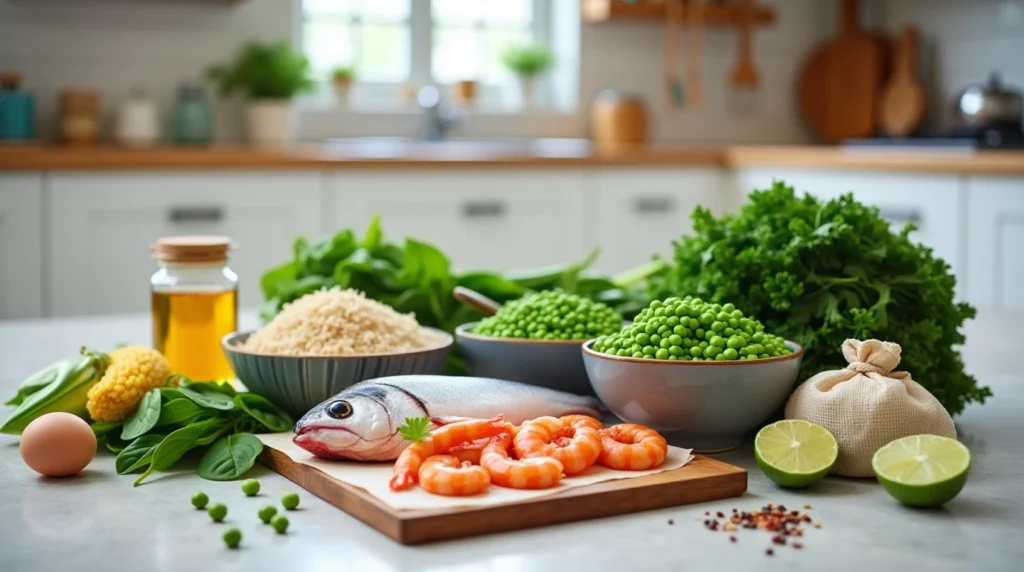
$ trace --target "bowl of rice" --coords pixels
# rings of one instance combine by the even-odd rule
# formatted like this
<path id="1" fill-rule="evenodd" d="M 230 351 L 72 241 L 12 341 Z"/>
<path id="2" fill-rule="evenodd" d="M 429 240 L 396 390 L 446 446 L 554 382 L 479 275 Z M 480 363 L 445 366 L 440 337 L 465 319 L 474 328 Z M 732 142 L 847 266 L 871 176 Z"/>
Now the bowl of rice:
<path id="1" fill-rule="evenodd" d="M 452 335 L 440 330 L 420 326 L 412 314 L 401 314 L 385 304 L 366 298 L 361 292 L 350 289 L 331 288 L 309 294 L 285 306 L 277 316 L 258 330 L 233 333 L 223 338 L 222 347 L 238 378 L 248 390 L 263 396 L 298 418 L 316 405 L 350 386 L 363 380 L 394 375 L 441 374 L 454 342 Z"/>

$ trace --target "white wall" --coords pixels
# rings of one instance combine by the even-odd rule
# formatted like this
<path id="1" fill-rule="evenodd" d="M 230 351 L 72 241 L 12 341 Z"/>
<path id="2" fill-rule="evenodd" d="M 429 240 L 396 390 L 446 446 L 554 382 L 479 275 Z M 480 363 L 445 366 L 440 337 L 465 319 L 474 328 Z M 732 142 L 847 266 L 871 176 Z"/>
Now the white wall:
<path id="1" fill-rule="evenodd" d="M 985 81 L 990 71 L 1001 71 L 1005 83 L 1024 91 L 1024 0 L 875 0 L 875 6 L 885 27 L 895 35 L 907 23 L 916 24 L 920 30 L 923 47 L 920 73 L 930 96 L 929 126 L 939 132 L 951 126 L 954 102 L 961 91 L 971 84 Z"/>

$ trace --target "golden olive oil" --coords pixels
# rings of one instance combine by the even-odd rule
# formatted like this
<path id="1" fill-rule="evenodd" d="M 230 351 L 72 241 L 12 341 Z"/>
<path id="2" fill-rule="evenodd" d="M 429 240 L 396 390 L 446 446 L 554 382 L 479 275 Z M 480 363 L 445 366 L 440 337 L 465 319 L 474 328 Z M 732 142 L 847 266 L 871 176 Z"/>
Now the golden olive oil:
<path id="1" fill-rule="evenodd" d="M 182 374 L 196 381 L 207 381 L 233 378 L 234 374 L 221 348 L 221 338 L 237 330 L 237 295 L 235 289 L 217 292 L 152 292 L 151 304 L 154 347 L 166 357 L 170 364 L 172 373 Z"/>

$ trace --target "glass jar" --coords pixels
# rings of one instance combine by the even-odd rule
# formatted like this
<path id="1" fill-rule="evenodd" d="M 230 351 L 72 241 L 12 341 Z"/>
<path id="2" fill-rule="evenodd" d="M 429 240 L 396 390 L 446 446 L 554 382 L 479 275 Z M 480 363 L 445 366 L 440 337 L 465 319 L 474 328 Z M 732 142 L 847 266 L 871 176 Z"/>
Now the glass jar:
<path id="1" fill-rule="evenodd" d="M 193 145 L 206 145 L 210 143 L 211 137 L 211 122 L 209 105 L 199 85 L 186 84 L 179 89 L 179 96 L 173 111 L 173 119 L 172 123 L 173 139 L 176 144 L 184 146 Z"/>
<path id="2" fill-rule="evenodd" d="M 162 238 L 151 248 L 160 267 L 151 277 L 151 309 L 153 333 L 153 346 L 168 359 L 173 373 L 184 375 L 195 381 L 213 381 L 233 378 L 234 374 L 221 347 L 221 338 L 237 330 L 237 300 L 238 276 L 228 267 L 228 253 L 232 245 L 229 237 L 211 236 L 177 236 Z"/>
<path id="3" fill-rule="evenodd" d="M 99 140 L 100 125 L 99 108 L 99 98 L 96 92 L 67 90 L 61 93 L 59 98 L 60 114 L 60 138 L 63 144 L 78 146 L 95 146 Z"/>

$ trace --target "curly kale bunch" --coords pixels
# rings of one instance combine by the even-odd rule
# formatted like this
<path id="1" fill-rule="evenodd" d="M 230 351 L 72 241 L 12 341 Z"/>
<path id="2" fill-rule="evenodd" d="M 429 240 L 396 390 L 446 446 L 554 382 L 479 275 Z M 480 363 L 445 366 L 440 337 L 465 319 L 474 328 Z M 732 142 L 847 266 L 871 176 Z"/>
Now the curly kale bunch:
<path id="1" fill-rule="evenodd" d="M 760 319 L 767 330 L 802 344 L 806 351 L 799 376 L 801 380 L 822 371 L 840 368 L 847 364 L 840 351 L 844 340 L 873 338 L 897 343 L 903 348 L 900 369 L 912 372 L 913 378 L 929 390 L 953 416 L 971 402 L 981 402 L 992 393 L 965 372 L 957 346 L 966 340 L 959 330 L 965 320 L 975 317 L 975 309 L 968 304 L 954 302 L 955 279 L 947 263 L 933 255 L 932 250 L 908 239 L 912 224 L 895 235 L 876 209 L 857 202 L 850 193 L 826 202 L 810 196 L 798 197 L 792 188 L 776 181 L 771 189 L 750 193 L 749 202 L 736 214 L 714 218 L 706 208 L 698 207 L 692 215 L 694 234 L 674 243 L 674 264 L 649 287 L 653 299 L 690 294 L 712 302 L 733 302 L 737 308 Z"/>

